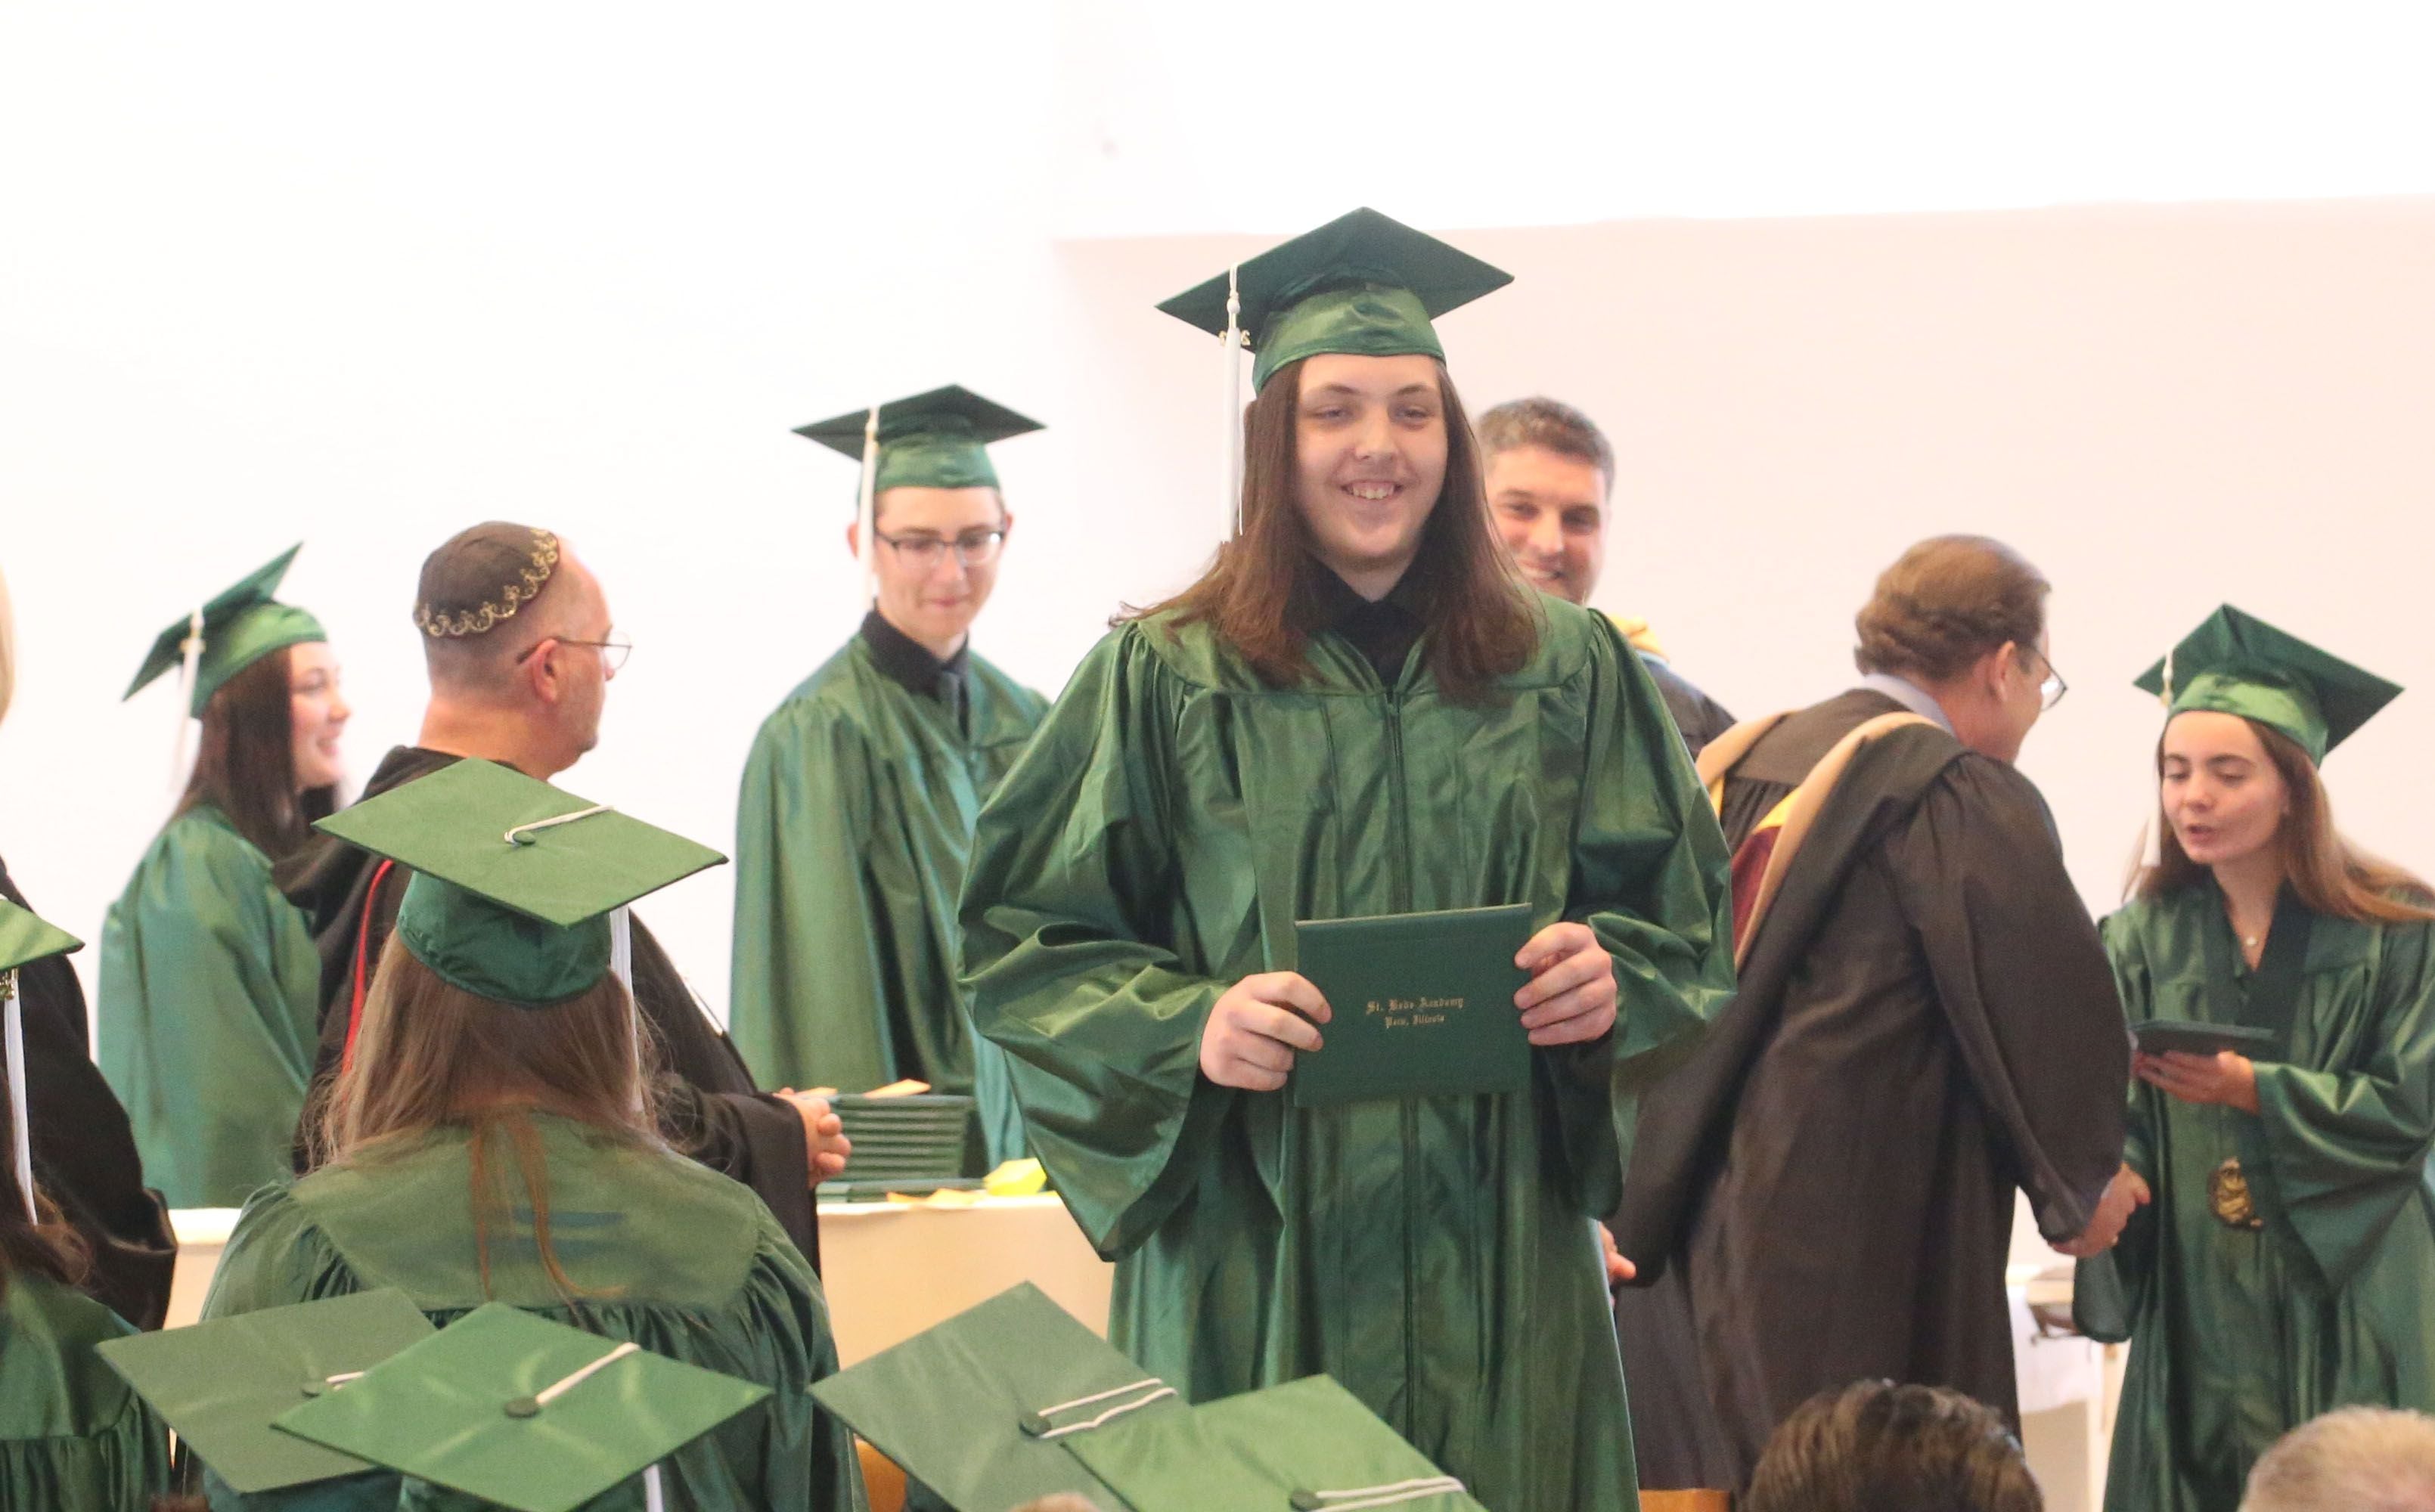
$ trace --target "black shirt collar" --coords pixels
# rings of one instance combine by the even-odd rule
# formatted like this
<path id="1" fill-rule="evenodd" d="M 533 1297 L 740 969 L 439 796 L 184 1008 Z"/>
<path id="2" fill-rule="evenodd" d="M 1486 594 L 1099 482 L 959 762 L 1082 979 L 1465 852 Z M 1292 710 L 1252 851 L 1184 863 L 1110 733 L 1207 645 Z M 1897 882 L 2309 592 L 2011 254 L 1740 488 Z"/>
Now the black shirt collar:
<path id="1" fill-rule="evenodd" d="M 1391 687 L 1399 680 L 1410 652 L 1426 627 L 1421 610 L 1424 599 L 1414 573 L 1408 570 L 1382 600 L 1366 600 L 1333 570 L 1314 563 L 1313 585 L 1317 627 L 1338 634 L 1368 661 L 1382 682 Z"/>
<path id="2" fill-rule="evenodd" d="M 934 698 L 960 712 L 969 665 L 969 640 L 943 662 L 887 621 L 876 610 L 868 612 L 858 632 L 878 669 L 912 694 Z"/>

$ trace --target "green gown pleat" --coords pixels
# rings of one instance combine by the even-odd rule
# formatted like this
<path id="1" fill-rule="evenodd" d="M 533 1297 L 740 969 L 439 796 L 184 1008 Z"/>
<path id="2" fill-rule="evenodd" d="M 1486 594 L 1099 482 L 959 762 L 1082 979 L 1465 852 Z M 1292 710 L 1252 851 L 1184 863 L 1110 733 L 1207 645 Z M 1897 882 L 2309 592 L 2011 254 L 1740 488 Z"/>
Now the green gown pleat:
<path id="1" fill-rule="evenodd" d="M 2253 1463 L 2283 1433 L 2336 1406 L 2365 1404 L 2435 1411 L 2435 1189 L 2426 1161 L 2435 1126 L 2435 925 L 2369 925 L 2319 916 L 2307 919 L 2308 939 L 2283 1059 L 2256 1059 L 2260 1115 L 2179 1102 L 2143 1084 L 2133 1088 L 2128 1158 L 2155 1192 L 2115 1254 L 2133 1342 L 2108 1477 L 2106 1505 L 2115 1512 L 2217 1512 L 2236 1505 Z M 2129 1016 L 2224 1022 L 2207 988 L 2207 939 L 2236 962 L 2219 894 L 2211 883 L 2125 907 L 2102 927 Z M 2209 1195 L 2210 1177 L 2236 1157 L 2264 1228 L 2235 1228 L 2217 1218 Z"/>
<path id="2" fill-rule="evenodd" d="M 8 1278 L 6 1300 L 0 1300 L 0 1508 L 72 1512 L 147 1512 L 152 1497 L 170 1489 L 166 1430 L 125 1383 L 95 1352 L 95 1346 L 136 1332 L 99 1303 L 45 1277 L 20 1272 Z"/>
<path id="3" fill-rule="evenodd" d="M 202 804 L 173 819 L 157 836 L 106 919 L 99 955 L 96 1058 L 130 1118 L 147 1180 L 173 1209 L 240 1206 L 257 1187 L 290 1177 L 292 1143 L 317 1044 L 319 963 L 302 916 L 273 885 L 271 863 L 215 808 Z"/>
<path id="4" fill-rule="evenodd" d="M 1338 635 L 1315 638 L 1313 681 L 1292 692 L 1268 689 L 1203 627 L 1148 621 L 1119 628 L 1095 649 L 981 818 L 962 908 L 972 1010 L 980 1031 L 1004 1047 L 1028 1137 L 1093 1245 L 1116 1263 L 1111 1340 L 1199 1401 L 1326 1371 L 1498 1512 L 1626 1508 L 1636 1504 L 1624 1391 L 1591 1218 L 1613 1211 L 1619 1177 L 1615 1103 L 1720 1007 L 1732 986 L 1726 851 L 1681 742 L 1644 669 L 1604 621 L 1549 600 L 1540 651 L 1484 705 L 1465 707 L 1442 695 L 1418 650 L 1392 689 Z M 1621 1016 L 1606 1041 L 1538 1052 L 1532 1091 L 1293 1109 L 1282 1094 L 1230 1091 L 1198 1075 L 1198 1040 L 1215 999 L 1241 976 L 1294 966 L 1294 920 L 1516 902 L 1589 925 L 1615 957 Z"/>
<path id="5" fill-rule="evenodd" d="M 972 1036 L 956 980 L 955 909 L 977 814 L 1044 717 L 1045 701 L 976 656 L 970 658 L 966 718 L 939 699 L 912 693 L 879 669 L 859 635 L 796 690 L 762 726 L 749 758 L 739 799 L 731 1035 L 764 1085 L 860 1091 L 912 1076 L 944 1092 L 976 1093 L 992 1162 L 1021 1153 L 1021 1128 L 993 1050 Z"/>
<path id="6" fill-rule="evenodd" d="M 774 1389 L 772 1399 L 678 1451 L 661 1465 L 669 1512 L 858 1512 L 866 1503 L 850 1433 L 815 1405 L 808 1387 L 838 1367 L 822 1291 L 804 1261 L 750 1189 L 664 1151 L 633 1148 L 556 1117 L 535 1116 L 546 1162 L 551 1245 L 581 1302 L 570 1307 L 537 1260 L 530 1208 L 512 1176 L 516 1217 L 492 1228 L 488 1287 L 479 1269 L 469 1190 L 470 1136 L 460 1130 L 430 1135 L 377 1158 L 322 1169 L 288 1189 L 261 1192 L 246 1208 L 216 1274 L 203 1314 L 207 1319 L 388 1286 L 402 1289 L 440 1327 L 492 1299 Z M 216 1512 L 353 1512 L 364 1506 L 461 1509 L 480 1504 L 425 1486 L 376 1474 L 247 1497 L 206 1476 Z M 638 1478 L 586 1503 L 592 1509 L 641 1507 Z M 491 1147 L 493 1168 L 514 1170 L 505 1140 Z"/>

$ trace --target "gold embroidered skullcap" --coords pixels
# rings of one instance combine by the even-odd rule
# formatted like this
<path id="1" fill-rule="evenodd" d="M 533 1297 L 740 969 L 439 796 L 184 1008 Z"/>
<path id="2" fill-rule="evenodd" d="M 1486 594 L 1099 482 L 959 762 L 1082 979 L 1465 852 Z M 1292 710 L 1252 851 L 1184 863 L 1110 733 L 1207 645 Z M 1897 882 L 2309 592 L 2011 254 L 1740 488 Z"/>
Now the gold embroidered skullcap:
<path id="1" fill-rule="evenodd" d="M 482 636 L 511 618 L 540 594 L 553 576 L 561 556 L 559 539 L 546 529 L 494 520 L 461 531 L 428 556 L 422 570 L 414 621 L 433 640 Z"/>

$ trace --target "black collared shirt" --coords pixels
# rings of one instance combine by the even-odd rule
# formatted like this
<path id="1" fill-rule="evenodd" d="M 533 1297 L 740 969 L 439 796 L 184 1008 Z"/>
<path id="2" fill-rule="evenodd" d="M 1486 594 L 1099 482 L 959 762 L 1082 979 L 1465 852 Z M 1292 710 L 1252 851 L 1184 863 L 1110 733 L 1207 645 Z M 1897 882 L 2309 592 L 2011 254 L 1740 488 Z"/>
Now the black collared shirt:
<path id="1" fill-rule="evenodd" d="M 1420 610 L 1423 600 L 1412 572 L 1407 571 L 1385 598 L 1375 601 L 1365 599 L 1335 572 L 1322 566 L 1314 575 L 1316 627 L 1337 632 L 1371 663 L 1380 680 L 1390 688 L 1397 683 L 1411 650 L 1426 628 Z"/>
<path id="2" fill-rule="evenodd" d="M 875 609 L 867 614 L 858 632 L 879 671 L 913 694 L 937 699 L 962 719 L 966 710 L 970 639 L 943 662 L 887 621 Z"/>

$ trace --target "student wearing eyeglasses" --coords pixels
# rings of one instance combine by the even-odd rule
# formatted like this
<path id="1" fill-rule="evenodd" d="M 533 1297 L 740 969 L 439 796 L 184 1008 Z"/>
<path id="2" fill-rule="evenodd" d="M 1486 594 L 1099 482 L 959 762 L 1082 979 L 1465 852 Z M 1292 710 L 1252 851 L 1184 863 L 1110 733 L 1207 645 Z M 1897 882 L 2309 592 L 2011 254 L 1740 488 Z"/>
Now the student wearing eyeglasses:
<path id="1" fill-rule="evenodd" d="M 739 800 L 732 1030 L 756 1073 L 773 1084 L 859 1091 L 908 1078 L 976 1098 L 989 1164 L 1021 1154 L 1021 1127 L 993 1047 L 975 1045 L 956 982 L 956 904 L 977 813 L 1043 718 L 1047 702 L 971 650 L 972 626 L 990 598 L 1012 523 L 986 446 L 1040 428 L 1035 422 L 953 386 L 803 427 L 799 433 L 866 462 L 863 507 L 846 540 L 863 564 L 871 607 L 855 637 L 789 695 L 763 724 L 748 760 Z"/>

